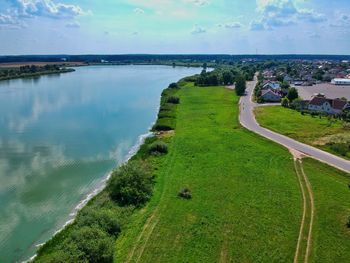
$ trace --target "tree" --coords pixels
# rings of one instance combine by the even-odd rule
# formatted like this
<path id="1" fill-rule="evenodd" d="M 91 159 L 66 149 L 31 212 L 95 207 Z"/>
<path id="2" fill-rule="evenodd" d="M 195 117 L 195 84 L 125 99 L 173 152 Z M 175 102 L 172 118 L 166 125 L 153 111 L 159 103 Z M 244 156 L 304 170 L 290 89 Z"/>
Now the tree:
<path id="1" fill-rule="evenodd" d="M 233 83 L 233 79 L 234 77 L 232 73 L 233 72 L 228 71 L 224 71 L 226 72 L 223 72 L 222 77 L 223 75 L 223 81 L 225 85 L 228 85 Z"/>
<path id="2" fill-rule="evenodd" d="M 281 89 L 284 90 L 289 90 L 290 86 L 290 84 L 288 83 L 289 82 L 283 81 L 281 85 Z"/>
<path id="3" fill-rule="evenodd" d="M 131 205 L 140 206 L 149 200 L 152 194 L 154 179 L 151 173 L 150 168 L 145 162 L 141 161 L 132 161 L 122 166 L 114 172 L 108 186 L 111 198 L 121 205 Z"/>
<path id="4" fill-rule="evenodd" d="M 235 90 L 237 95 L 239 96 L 243 96 L 245 94 L 246 86 L 246 82 L 245 78 L 241 75 L 238 75 L 236 78 Z"/>
<path id="5" fill-rule="evenodd" d="M 179 88 L 178 84 L 176 83 L 172 83 L 167 87 L 171 89 L 175 89 Z"/>
<path id="6" fill-rule="evenodd" d="M 281 105 L 284 107 L 288 107 L 289 105 L 289 101 L 287 97 L 283 97 L 285 98 L 282 98 Z"/>
<path id="7" fill-rule="evenodd" d="M 289 102 L 292 102 L 299 97 L 298 92 L 299 91 L 295 88 L 293 87 L 289 89 L 287 95 L 287 99 L 288 97 Z"/>
<path id="8" fill-rule="evenodd" d="M 77 221 L 77 226 L 80 227 L 86 226 L 93 227 L 97 227 L 106 232 L 110 235 L 117 236 L 120 232 L 120 225 L 118 219 L 112 211 L 106 208 L 101 208 L 103 209 L 83 209 L 79 214 L 76 221 Z"/>
<path id="9" fill-rule="evenodd" d="M 71 238 L 68 242 L 75 244 L 82 253 L 83 251 L 85 259 L 89 262 L 104 263 L 114 262 L 113 261 L 114 243 L 114 239 L 101 230 L 97 228 L 93 228 L 85 226 L 86 227 L 79 228 L 72 232 Z"/>

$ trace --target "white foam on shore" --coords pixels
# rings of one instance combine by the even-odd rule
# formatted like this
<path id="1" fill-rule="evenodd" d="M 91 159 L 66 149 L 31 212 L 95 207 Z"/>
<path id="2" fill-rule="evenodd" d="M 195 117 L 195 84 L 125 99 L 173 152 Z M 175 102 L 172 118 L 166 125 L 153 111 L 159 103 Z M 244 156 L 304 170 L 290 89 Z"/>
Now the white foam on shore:
<path id="1" fill-rule="evenodd" d="M 109 171 L 104 177 L 92 191 L 82 200 L 78 203 L 78 204 L 69 215 L 69 219 L 63 224 L 63 226 L 56 231 L 51 238 L 52 238 L 65 229 L 65 227 L 73 223 L 77 214 L 88 202 L 102 191 L 104 190 L 108 181 L 111 177 L 113 171 Z M 131 148 L 127 154 L 124 159 L 120 164 L 121 165 L 127 162 L 135 155 L 147 138 L 153 135 L 152 131 L 141 135 L 138 138 L 137 143 L 133 146 Z M 27 260 L 21 262 L 25 263 L 33 261 L 37 255 L 38 254 L 35 254 Z M 34 246 L 39 247 L 43 246 L 46 242 L 38 244 Z"/>

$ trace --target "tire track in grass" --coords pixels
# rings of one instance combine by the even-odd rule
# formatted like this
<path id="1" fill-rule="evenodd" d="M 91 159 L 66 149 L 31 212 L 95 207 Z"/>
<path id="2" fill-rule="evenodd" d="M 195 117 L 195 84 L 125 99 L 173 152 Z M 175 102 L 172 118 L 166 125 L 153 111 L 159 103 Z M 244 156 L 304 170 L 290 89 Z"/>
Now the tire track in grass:
<path id="1" fill-rule="evenodd" d="M 134 261 L 133 260 L 135 256 L 136 258 L 135 262 L 139 262 L 141 258 L 150 237 L 159 221 L 159 216 L 160 204 L 165 194 L 166 182 L 162 190 L 161 196 L 157 205 L 155 208 L 154 212 L 150 215 L 145 224 L 134 245 L 125 262 L 129 263 Z M 168 168 L 165 174 L 168 175 L 173 165 L 175 159 L 176 145 L 177 145 L 175 137 L 173 139 L 173 144 L 174 146 L 172 150 L 173 153 L 167 166 Z M 168 176 L 167 179 L 169 179 Z M 141 241 L 144 240 L 143 242 Z"/>
<path id="2" fill-rule="evenodd" d="M 307 243 L 307 247 L 305 255 L 305 259 L 304 262 L 307 263 L 310 256 L 312 244 L 312 234 L 314 218 L 314 210 L 315 212 L 314 203 L 314 198 L 312 188 L 308 178 L 305 173 L 303 168 L 302 161 L 300 161 L 301 167 L 301 171 L 303 176 L 306 183 L 306 188 L 307 186 L 310 202 L 311 212 L 309 229 Z"/>
<path id="3" fill-rule="evenodd" d="M 296 153 L 292 152 L 294 159 L 294 163 L 295 171 L 297 175 L 300 186 L 303 199 L 303 213 L 302 218 L 297 245 L 293 262 L 296 263 L 301 262 L 308 263 L 311 251 L 312 243 L 312 234 L 314 219 L 314 210 L 315 212 L 314 203 L 314 199 L 312 190 L 311 185 L 304 171 L 302 161 L 302 157 Z"/>
<path id="4" fill-rule="evenodd" d="M 298 238 L 297 245 L 293 262 L 296 263 L 298 262 L 299 252 L 300 254 L 300 248 L 303 236 L 304 228 L 306 213 L 307 206 L 306 203 L 306 197 L 302 179 L 300 174 L 298 170 L 298 160 L 295 156 L 294 159 L 294 164 L 295 170 L 299 183 L 302 195 L 303 201 L 303 212 L 301 224 Z"/>

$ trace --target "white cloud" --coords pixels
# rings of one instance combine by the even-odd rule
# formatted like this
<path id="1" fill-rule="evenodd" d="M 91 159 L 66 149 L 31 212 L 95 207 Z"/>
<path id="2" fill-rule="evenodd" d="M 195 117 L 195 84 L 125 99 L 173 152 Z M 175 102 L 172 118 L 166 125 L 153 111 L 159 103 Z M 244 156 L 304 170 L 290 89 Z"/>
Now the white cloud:
<path id="1" fill-rule="evenodd" d="M 303 9 L 298 12 L 297 17 L 299 19 L 304 20 L 308 22 L 315 23 L 319 22 L 323 22 L 327 20 L 326 16 L 322 14 L 317 13 L 313 10 L 309 10 Z"/>
<path id="2" fill-rule="evenodd" d="M 256 31 L 258 27 L 259 30 L 266 29 L 272 29 L 278 27 L 288 26 L 296 24 L 301 21 L 312 23 L 317 23 L 326 21 L 326 17 L 322 14 L 317 13 L 314 10 L 300 9 L 297 8 L 292 0 L 257 0 L 257 11 L 262 17 L 251 24 L 251 29 Z"/>
<path id="3" fill-rule="evenodd" d="M 206 32 L 206 29 L 200 26 L 196 25 L 195 25 L 192 30 L 191 33 L 192 34 L 201 34 Z"/>
<path id="4" fill-rule="evenodd" d="M 15 16 L 22 17 L 30 18 L 28 17 L 38 17 L 42 16 L 47 17 L 59 19 L 71 19 L 81 15 L 88 14 L 82 10 L 82 8 L 77 5 L 66 4 L 60 3 L 56 3 L 51 0 L 10 0 L 12 7 L 9 12 Z"/>
<path id="5" fill-rule="evenodd" d="M 263 23 L 258 21 L 252 21 L 250 24 L 250 30 L 253 31 L 260 31 L 265 30 L 265 27 Z"/>
<path id="6" fill-rule="evenodd" d="M 209 4 L 211 2 L 208 0 L 185 0 L 185 2 L 192 3 L 198 6 L 204 6 Z"/>
<path id="7" fill-rule="evenodd" d="M 229 29 L 240 28 L 243 26 L 240 22 L 230 22 L 226 23 L 223 25 L 224 27 Z"/>
<path id="8" fill-rule="evenodd" d="M 135 14 L 140 15 L 145 13 L 145 11 L 143 9 L 139 8 L 135 8 L 133 11 Z"/>

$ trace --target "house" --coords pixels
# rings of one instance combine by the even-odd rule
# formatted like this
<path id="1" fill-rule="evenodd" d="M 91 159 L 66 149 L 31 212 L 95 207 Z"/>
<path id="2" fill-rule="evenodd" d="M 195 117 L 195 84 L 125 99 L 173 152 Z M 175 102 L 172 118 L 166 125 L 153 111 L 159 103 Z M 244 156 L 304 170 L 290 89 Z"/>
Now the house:
<path id="1" fill-rule="evenodd" d="M 308 105 L 308 110 L 318 112 L 323 112 L 328 114 L 332 114 L 333 112 L 332 105 L 331 107 L 332 102 L 330 101 L 333 101 L 322 96 L 314 96 L 310 101 Z"/>
<path id="2" fill-rule="evenodd" d="M 347 101 L 340 99 L 334 99 L 332 105 L 333 110 L 333 114 L 337 114 L 336 115 L 340 114 L 346 109 L 348 105 Z"/>
<path id="3" fill-rule="evenodd" d="M 283 80 L 286 82 L 289 82 L 287 83 L 292 84 L 293 82 L 293 78 L 291 76 L 287 75 L 285 75 Z"/>
<path id="4" fill-rule="evenodd" d="M 275 91 L 280 90 L 281 87 L 279 82 L 273 81 L 268 81 L 264 83 L 262 89 L 262 90 L 266 90 L 270 89 Z"/>
<path id="5" fill-rule="evenodd" d="M 322 95 L 317 95 L 312 98 L 308 104 L 308 110 L 312 111 L 321 112 L 329 114 L 339 115 L 340 114 L 350 106 L 346 100 L 338 99 L 329 99 Z"/>
<path id="6" fill-rule="evenodd" d="M 261 95 L 261 99 L 262 97 L 263 101 L 268 102 L 280 102 L 282 97 L 281 96 L 281 95 L 274 91 L 270 89 L 264 89 L 266 90 L 262 90 Z"/>
<path id="7" fill-rule="evenodd" d="M 332 84 L 337 85 L 350 85 L 350 79 L 340 78 L 334 78 L 331 82 Z"/>

